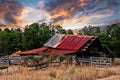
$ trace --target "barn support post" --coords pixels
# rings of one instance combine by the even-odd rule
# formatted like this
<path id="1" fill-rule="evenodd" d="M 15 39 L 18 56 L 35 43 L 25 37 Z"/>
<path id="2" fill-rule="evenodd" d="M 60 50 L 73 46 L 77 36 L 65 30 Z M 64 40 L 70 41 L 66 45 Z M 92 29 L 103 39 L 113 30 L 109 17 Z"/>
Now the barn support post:
<path id="1" fill-rule="evenodd" d="M 94 65 L 92 64 L 93 60 L 92 62 L 92 57 L 90 57 L 90 66 Z"/>

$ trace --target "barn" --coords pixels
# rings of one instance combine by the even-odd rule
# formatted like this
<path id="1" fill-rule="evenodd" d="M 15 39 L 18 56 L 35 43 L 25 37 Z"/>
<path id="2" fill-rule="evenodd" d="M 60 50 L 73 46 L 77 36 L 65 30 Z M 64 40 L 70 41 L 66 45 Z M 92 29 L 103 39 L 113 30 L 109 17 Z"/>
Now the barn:
<path id="1" fill-rule="evenodd" d="M 61 55 L 75 55 L 79 57 L 95 57 L 106 56 L 106 53 L 105 53 L 103 48 L 98 37 L 94 36 L 86 36 L 66 34 L 56 34 L 50 38 L 44 45 L 43 47 L 31 50 L 25 51 L 18 53 L 21 55 L 37 55 L 43 52 L 45 52 L 46 55 L 50 55 L 54 53 L 54 54 Z"/>

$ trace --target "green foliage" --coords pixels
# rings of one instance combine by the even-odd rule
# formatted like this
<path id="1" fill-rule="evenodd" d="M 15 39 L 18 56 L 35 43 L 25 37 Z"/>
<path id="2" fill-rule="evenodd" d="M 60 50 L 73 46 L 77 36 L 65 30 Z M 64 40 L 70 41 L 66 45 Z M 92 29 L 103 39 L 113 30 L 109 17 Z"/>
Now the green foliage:
<path id="1" fill-rule="evenodd" d="M 13 30 L 5 29 L 4 31 L 0 31 L 0 55 L 12 54 L 11 53 L 16 51 L 20 49 L 21 49 L 21 32 L 17 31 L 18 30 Z M 1 53 L 2 53 L 3 54 L 1 54 Z"/>
<path id="2" fill-rule="evenodd" d="M 6 28 L 5 30 L 1 31 L 0 32 L 0 55 L 4 55 L 11 54 L 14 52 L 18 51 L 19 50 L 23 51 L 24 50 L 28 50 L 40 47 L 42 47 L 45 42 L 52 36 L 55 34 L 55 30 L 54 29 L 51 25 L 47 25 L 46 23 L 38 24 L 39 23 L 34 23 L 29 26 L 26 26 L 24 32 L 22 32 L 19 28 L 15 29 L 12 29 L 10 30 Z"/>
<path id="3" fill-rule="evenodd" d="M 67 34 L 73 34 L 72 30 L 66 30 L 64 29 L 60 26 L 52 26 L 45 23 L 40 24 L 36 23 L 34 23 L 29 26 L 25 26 L 25 29 L 23 33 L 20 29 L 21 28 L 13 29 L 10 30 L 8 29 L 7 28 L 3 30 L 0 29 L 0 56 L 2 55 L 13 54 L 11 53 L 18 51 L 18 50 L 25 51 L 23 50 L 28 50 L 40 47 L 42 47 L 45 42 L 52 36 L 56 33 Z M 98 36 L 98 37 L 100 40 L 103 46 L 106 50 L 110 52 L 112 58 L 113 57 L 120 57 L 120 48 L 119 50 L 120 46 L 120 24 L 114 24 L 109 26 L 108 26 L 103 30 L 101 31 L 99 27 L 95 26 L 97 27 L 88 26 L 87 28 L 87 26 L 85 27 L 81 30 L 80 30 L 78 34 L 81 35 L 85 35 Z"/>
<path id="4" fill-rule="evenodd" d="M 120 24 L 115 24 L 108 26 L 103 30 L 101 30 L 101 32 L 99 27 L 95 27 L 89 26 L 90 27 L 85 27 L 80 31 L 78 32 L 84 34 L 85 35 L 98 36 L 98 37 L 100 40 L 104 48 L 109 52 L 110 52 L 110 57 L 120 57 L 120 48 L 119 50 L 120 46 L 120 33 L 119 35 L 120 31 Z"/>
<path id="5" fill-rule="evenodd" d="M 78 33 L 81 34 L 83 33 L 85 35 L 98 36 L 100 32 L 100 28 L 99 27 L 95 27 L 89 26 L 90 27 L 84 26 L 86 27 L 82 28 L 81 32 Z"/>
<path id="6" fill-rule="evenodd" d="M 59 55 L 58 57 L 61 63 L 64 59 L 66 59 L 66 56 L 64 55 Z"/>
<path id="7" fill-rule="evenodd" d="M 73 32 L 70 28 L 68 31 L 67 29 L 67 34 L 73 34 Z"/>
<path id="8" fill-rule="evenodd" d="M 56 33 L 65 34 L 66 34 L 66 30 L 64 29 L 60 26 L 55 26 Z"/>
<path id="9" fill-rule="evenodd" d="M 46 57 L 44 53 L 39 54 L 41 55 L 34 55 L 36 56 L 30 55 L 25 57 L 25 61 L 26 65 L 30 62 L 28 61 L 31 61 L 35 63 L 36 64 L 31 65 L 33 66 L 36 66 L 36 69 L 40 68 L 38 67 L 41 66 L 42 62 L 43 63 L 45 62 L 42 60 L 46 59 Z"/>
<path id="10" fill-rule="evenodd" d="M 52 29 L 50 25 L 48 25 L 45 23 L 38 25 L 40 24 L 34 23 L 33 24 L 28 27 L 30 28 L 26 28 L 24 34 L 23 32 L 22 41 L 22 45 L 23 43 L 22 47 L 26 50 L 33 49 L 38 47 L 42 47 L 45 42 L 52 36 L 55 34 L 54 30 Z"/>
<path id="11" fill-rule="evenodd" d="M 54 53 L 52 53 L 49 57 L 49 63 L 50 63 L 55 60 L 55 59 L 59 56 Z"/>
<path id="12" fill-rule="evenodd" d="M 30 59 L 34 59 L 34 56 L 30 55 L 29 56 L 25 56 L 25 60 Z"/>

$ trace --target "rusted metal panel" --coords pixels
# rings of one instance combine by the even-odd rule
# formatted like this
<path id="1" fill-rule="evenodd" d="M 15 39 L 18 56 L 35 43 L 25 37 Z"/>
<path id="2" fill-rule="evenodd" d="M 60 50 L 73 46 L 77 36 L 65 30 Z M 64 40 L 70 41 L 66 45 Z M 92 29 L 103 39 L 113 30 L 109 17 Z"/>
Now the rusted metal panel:
<path id="1" fill-rule="evenodd" d="M 41 47 L 43 48 L 39 48 L 31 50 L 25 51 L 20 53 L 20 55 L 33 54 L 39 54 L 48 48 L 44 47 Z"/>
<path id="2" fill-rule="evenodd" d="M 74 50 L 78 50 L 79 49 L 84 45 L 91 39 L 94 37 L 92 36 L 76 36 L 66 35 L 68 36 L 64 39 L 63 40 L 56 48 L 63 49 Z"/>
<path id="3" fill-rule="evenodd" d="M 47 52 L 45 53 L 48 55 L 52 54 L 56 54 L 60 55 L 63 54 L 68 54 L 75 53 L 77 51 L 69 50 L 60 49 L 48 48 Z"/>

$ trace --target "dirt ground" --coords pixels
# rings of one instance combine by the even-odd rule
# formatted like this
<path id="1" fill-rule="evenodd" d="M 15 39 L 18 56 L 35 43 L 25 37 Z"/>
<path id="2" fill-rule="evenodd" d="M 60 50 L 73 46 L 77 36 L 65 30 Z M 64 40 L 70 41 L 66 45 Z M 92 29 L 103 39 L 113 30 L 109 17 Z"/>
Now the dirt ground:
<path id="1" fill-rule="evenodd" d="M 113 76 L 109 76 L 105 78 L 99 79 L 96 80 L 120 80 L 120 75 L 111 75 Z"/>

